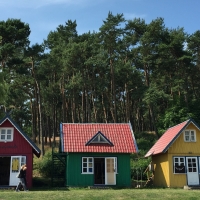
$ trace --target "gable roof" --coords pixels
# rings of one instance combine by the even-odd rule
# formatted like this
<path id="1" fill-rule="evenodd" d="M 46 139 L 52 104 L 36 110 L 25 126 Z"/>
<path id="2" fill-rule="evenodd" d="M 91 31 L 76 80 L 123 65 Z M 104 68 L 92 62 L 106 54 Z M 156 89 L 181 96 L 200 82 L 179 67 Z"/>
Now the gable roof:
<path id="1" fill-rule="evenodd" d="M 199 129 L 200 129 L 198 125 L 191 119 L 189 119 L 185 121 L 168 129 L 159 139 L 152 147 L 147 153 L 145 156 L 145 157 L 149 157 L 149 156 L 158 154 L 163 153 L 165 153 L 169 148 L 175 141 L 187 126 L 191 123 L 192 123 Z"/>
<path id="2" fill-rule="evenodd" d="M 29 137 L 25 134 L 17 124 L 13 121 L 9 115 L 7 115 L 1 120 L 0 121 L 0 127 L 6 120 L 10 121 L 10 122 L 13 126 L 13 128 L 14 126 L 23 137 L 30 145 L 33 149 L 34 154 L 38 157 L 40 157 L 41 151 Z"/>
<path id="3" fill-rule="evenodd" d="M 61 143 L 62 147 L 61 147 L 63 152 L 82 152 L 111 153 L 134 153 L 138 152 L 136 141 L 132 129 L 131 125 L 128 123 L 124 124 L 120 123 L 121 124 L 107 123 L 90 123 L 84 124 L 64 123 L 60 125 L 61 131 Z M 90 143 L 87 145 L 99 132 L 103 135 L 110 144 L 106 143 Z"/>

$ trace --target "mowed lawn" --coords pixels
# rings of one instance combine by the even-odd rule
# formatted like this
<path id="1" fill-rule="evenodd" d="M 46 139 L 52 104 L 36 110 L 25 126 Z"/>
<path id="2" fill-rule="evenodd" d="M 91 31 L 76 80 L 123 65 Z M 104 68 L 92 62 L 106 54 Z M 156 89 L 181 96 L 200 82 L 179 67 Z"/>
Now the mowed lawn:
<path id="1" fill-rule="evenodd" d="M 137 199 L 135 200 L 145 199 L 149 200 L 150 199 L 154 199 L 163 200 L 167 199 L 176 200 L 180 200 L 184 199 L 191 200 L 200 199 L 200 190 L 195 190 L 173 189 L 118 189 L 90 189 L 86 188 L 76 189 L 78 188 L 55 189 L 45 189 L 44 190 L 40 189 L 35 190 L 33 189 L 27 192 L 16 192 L 10 189 L 6 190 L 0 189 L 0 200 L 30 200 L 28 199 L 37 200 L 35 199 L 41 200 L 45 199 L 46 200 L 72 200 L 116 200 L 130 200 Z"/>

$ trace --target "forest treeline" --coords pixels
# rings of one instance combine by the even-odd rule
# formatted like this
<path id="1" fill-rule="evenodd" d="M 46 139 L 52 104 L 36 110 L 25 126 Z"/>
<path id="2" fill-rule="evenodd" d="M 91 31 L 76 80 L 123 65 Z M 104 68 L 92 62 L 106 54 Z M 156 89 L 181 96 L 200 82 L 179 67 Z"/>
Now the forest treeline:
<path id="1" fill-rule="evenodd" d="M 38 140 L 43 146 L 52 136 L 53 140 L 59 133 L 59 126 L 61 122 L 68 123 L 122 123 L 130 122 L 134 132 L 155 132 L 157 138 L 169 127 L 192 117 L 196 122 L 200 123 L 200 44 L 200 29 L 192 34 L 187 34 L 181 26 L 174 29 L 166 27 L 163 18 L 158 18 L 147 24 L 144 19 L 136 18 L 127 21 L 122 14 L 113 15 L 110 11 L 97 32 L 90 32 L 78 34 L 76 21 L 69 20 L 63 25 L 59 25 L 55 30 L 50 32 L 42 44 L 30 45 L 29 36 L 31 31 L 29 25 L 18 19 L 10 19 L 0 22 L 0 113 L 2 117 L 7 113 L 12 112 L 11 116 L 34 141 Z"/>

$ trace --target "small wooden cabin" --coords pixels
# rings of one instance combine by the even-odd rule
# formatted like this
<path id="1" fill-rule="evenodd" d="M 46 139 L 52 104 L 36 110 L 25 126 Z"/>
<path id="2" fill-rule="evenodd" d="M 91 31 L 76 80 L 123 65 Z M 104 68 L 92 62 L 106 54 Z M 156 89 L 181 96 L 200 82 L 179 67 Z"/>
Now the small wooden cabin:
<path id="1" fill-rule="evenodd" d="M 200 127 L 193 119 L 189 119 L 185 121 L 172 127 L 167 130 L 147 153 L 145 157 L 151 156 L 154 168 L 154 172 L 153 183 L 155 186 L 170 187 L 198 186 L 200 186 Z"/>
<path id="2" fill-rule="evenodd" d="M 4 187 L 15 186 L 18 184 L 19 180 L 16 176 L 18 173 L 20 169 L 21 165 L 25 164 L 26 162 L 27 166 L 27 174 L 26 172 L 27 184 L 27 185 L 29 189 L 32 185 L 32 181 L 33 161 L 33 154 L 39 157 L 41 152 L 40 150 L 34 143 L 20 128 L 11 118 L 8 114 L 0 122 L 0 187 Z"/>
<path id="3" fill-rule="evenodd" d="M 66 175 L 67 185 L 70 186 L 117 186 L 128 187 L 131 185 L 130 162 L 130 155 L 137 152 L 138 150 L 136 142 L 132 128 L 130 124 L 108 124 L 76 124 L 62 123 L 61 126 L 61 148 L 63 152 L 67 153 Z"/>

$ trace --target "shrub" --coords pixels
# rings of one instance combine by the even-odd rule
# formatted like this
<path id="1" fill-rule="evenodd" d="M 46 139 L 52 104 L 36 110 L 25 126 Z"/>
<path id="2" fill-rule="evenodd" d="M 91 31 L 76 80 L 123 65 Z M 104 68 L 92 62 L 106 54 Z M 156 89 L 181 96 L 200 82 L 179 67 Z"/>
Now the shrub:
<path id="1" fill-rule="evenodd" d="M 150 158 L 147 159 L 141 158 L 135 160 L 131 160 L 131 175 L 132 179 L 136 180 L 139 179 L 145 180 L 147 179 L 147 175 L 144 172 L 148 166 L 151 160 Z"/>
<path id="2" fill-rule="evenodd" d="M 52 153 L 53 152 L 50 151 L 46 152 L 42 159 L 39 160 L 36 164 L 36 166 L 40 174 L 44 177 L 51 177 L 52 165 L 53 165 L 52 158 Z"/>
<path id="3" fill-rule="evenodd" d="M 136 132 L 135 135 L 137 144 L 139 149 L 138 154 L 132 154 L 131 157 L 131 175 L 132 179 L 136 180 L 139 179 L 146 180 L 147 178 L 147 174 L 145 173 L 144 172 L 148 166 L 151 161 L 151 158 L 144 158 L 145 155 L 148 151 L 155 143 L 157 139 L 155 134 L 151 134 L 146 132 Z"/>

